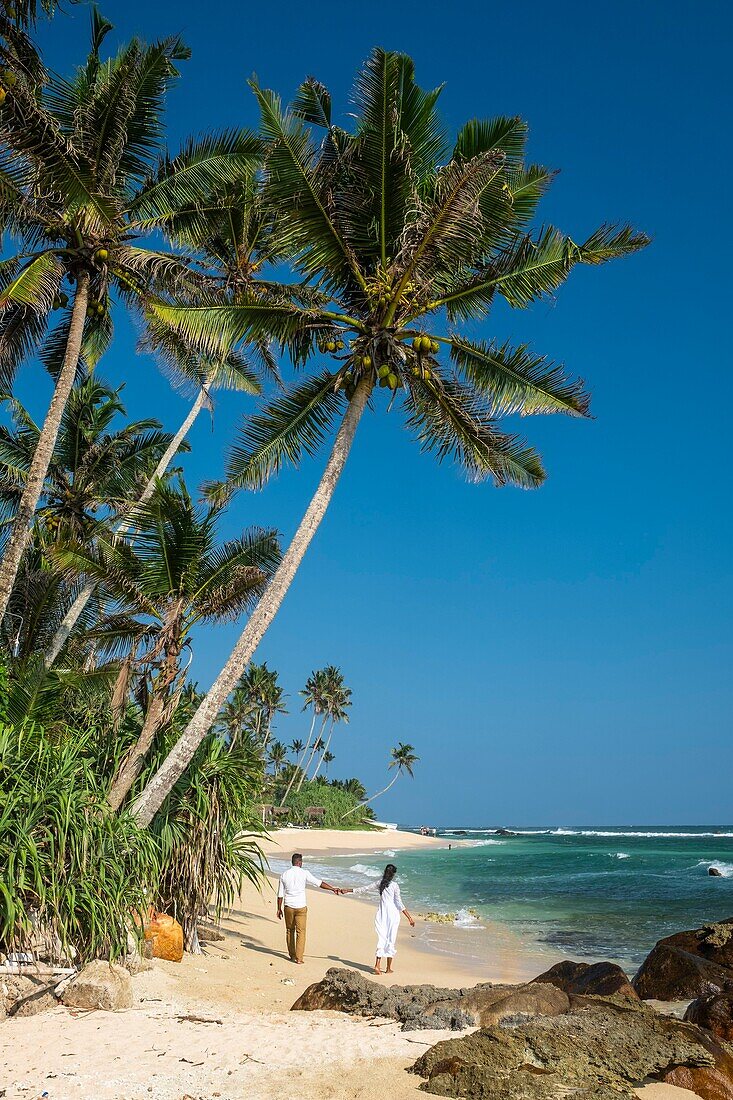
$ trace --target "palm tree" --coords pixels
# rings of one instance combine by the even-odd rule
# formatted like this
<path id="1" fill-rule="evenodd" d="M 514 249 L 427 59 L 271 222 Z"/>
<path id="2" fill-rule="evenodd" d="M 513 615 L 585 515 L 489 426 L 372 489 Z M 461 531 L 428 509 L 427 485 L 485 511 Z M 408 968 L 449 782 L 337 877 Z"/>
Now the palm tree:
<path id="1" fill-rule="evenodd" d="M 53 637 L 74 593 L 51 565 L 43 547 L 58 538 L 82 540 L 93 539 L 97 530 L 108 531 L 111 519 L 128 505 L 170 441 L 170 436 L 160 431 L 160 422 L 151 419 L 134 421 L 120 427 L 116 421 L 127 414 L 118 391 L 110 388 L 100 378 L 90 377 L 75 384 L 66 407 L 34 521 L 33 537 L 22 564 L 6 616 L 10 633 L 17 637 L 20 654 L 37 653 Z M 9 402 L 11 424 L 0 428 L 0 531 L 9 527 L 15 514 L 41 430 L 18 400 Z"/>
<path id="2" fill-rule="evenodd" d="M 330 723 L 328 736 L 322 748 L 321 755 L 311 777 L 311 781 L 316 778 L 328 752 L 336 722 L 348 722 L 348 711 L 352 704 L 350 698 L 352 694 L 351 689 L 345 686 L 342 672 L 334 666 L 329 666 L 326 670 L 326 713 Z"/>
<path id="3" fill-rule="evenodd" d="M 83 352 L 89 362 L 96 361 L 111 339 L 110 295 L 136 308 L 147 292 L 182 286 L 192 278 L 187 260 L 161 248 L 155 234 L 177 210 L 198 203 L 223 179 L 234 179 L 259 152 L 259 141 L 243 133 L 216 135 L 186 145 L 178 158 L 163 155 L 162 124 L 165 97 L 189 51 L 177 36 L 147 46 L 135 38 L 108 62 L 100 59 L 100 48 L 112 26 L 92 8 L 91 49 L 87 61 L 69 81 L 55 75 L 39 86 L 21 64 L 4 79 L 4 101 L 0 115 L 1 175 L 0 214 L 16 246 L 16 254 L 0 264 L 0 388 L 9 393 L 13 374 L 26 355 L 44 341 L 55 366 L 55 388 L 0 566 L 0 618 L 4 615 L 51 459 L 64 411 Z M 53 309 L 62 310 L 59 325 L 47 333 Z"/>
<path id="4" fill-rule="evenodd" d="M 269 746 L 268 757 L 268 761 L 272 764 L 274 778 L 277 779 L 286 760 L 288 751 L 286 746 L 281 742 L 275 741 Z"/>
<path id="5" fill-rule="evenodd" d="M 312 707 L 312 715 L 310 727 L 307 739 L 304 745 L 298 741 L 300 755 L 291 775 L 280 805 L 284 804 L 296 779 L 298 780 L 298 791 L 301 787 L 306 775 L 307 768 L 304 764 L 307 755 L 311 746 L 316 720 L 319 715 L 323 716 L 321 730 L 325 723 L 325 670 L 316 670 L 309 675 L 304 688 L 299 693 L 304 697 L 303 712 Z"/>
<path id="6" fill-rule="evenodd" d="M 294 739 L 291 743 L 290 747 L 290 751 L 293 753 L 297 760 L 300 754 L 304 748 L 304 742 L 299 739 Z"/>
<path id="7" fill-rule="evenodd" d="M 325 765 L 325 772 L 326 778 L 328 775 L 328 770 L 329 766 L 335 759 L 335 755 L 329 751 L 326 751 L 323 756 L 323 762 Z"/>
<path id="8" fill-rule="evenodd" d="M 318 286 L 324 303 L 252 300 L 235 305 L 153 305 L 155 315 L 211 354 L 235 341 L 269 333 L 288 346 L 297 365 L 306 363 L 317 349 L 332 357 L 329 364 L 276 398 L 244 427 L 228 463 L 229 486 L 258 489 L 281 468 L 315 452 L 340 420 L 321 480 L 277 572 L 196 715 L 133 808 L 139 822 L 146 823 L 181 773 L 275 616 L 331 500 L 366 408 L 378 409 L 380 386 L 390 408 L 398 399 L 421 449 L 452 459 L 473 479 L 533 488 L 545 477 L 539 456 L 521 440 L 498 430 L 496 419 L 505 414 L 561 413 L 587 416 L 589 400 L 581 382 L 567 380 L 563 368 L 521 346 L 471 339 L 460 327 L 483 320 L 497 297 L 520 309 L 557 290 L 576 264 L 597 264 L 644 248 L 648 238 L 628 227 L 602 226 L 580 245 L 554 228 L 527 228 L 554 173 L 524 162 L 526 126 L 520 119 L 472 120 L 461 129 L 452 150 L 436 113 L 437 92 L 418 88 L 409 57 L 376 49 L 357 78 L 355 127 L 350 133 L 331 123 L 331 94 L 313 78 L 303 84 L 292 107 L 284 112 L 278 97 L 253 83 L 267 145 L 265 194 L 277 222 L 279 243 L 306 284 Z"/>
<path id="9" fill-rule="evenodd" d="M 367 805 L 388 791 L 404 771 L 412 778 L 414 774 L 413 770 L 414 764 L 420 760 L 414 753 L 413 746 L 399 742 L 397 747 L 391 750 L 391 761 L 388 769 L 396 768 L 395 774 L 387 786 L 342 815 L 342 820 L 346 817 Z"/>
<path id="10" fill-rule="evenodd" d="M 176 245 L 192 251 L 205 274 L 207 294 L 214 293 L 219 301 L 235 302 L 245 293 L 272 296 L 272 284 L 256 276 L 263 266 L 278 259 L 276 239 L 268 222 L 267 208 L 263 205 L 256 161 L 237 181 L 236 185 L 213 195 L 204 212 L 199 204 L 172 212 L 165 224 L 166 236 Z M 162 477 L 203 409 L 210 405 L 211 390 L 218 388 L 229 388 L 252 394 L 261 392 L 260 378 L 269 375 L 279 377 L 266 339 L 256 338 L 250 342 L 249 359 L 229 348 L 209 357 L 193 354 L 190 348 L 173 329 L 149 316 L 149 323 L 141 347 L 153 352 L 177 379 L 181 374 L 197 383 L 198 394 L 138 503 L 144 503 L 152 491 L 157 477 Z M 92 594 L 91 581 L 71 607 L 47 656 L 48 665 L 53 663 Z M 127 524 L 120 524 L 118 535 L 126 532 Z"/>
<path id="11" fill-rule="evenodd" d="M 217 529 L 221 508 L 209 507 L 205 510 L 195 507 L 182 483 L 179 488 L 159 482 L 150 501 L 137 512 L 129 543 L 99 538 L 96 545 L 62 545 L 52 552 L 57 563 L 73 575 L 84 575 L 102 583 L 114 595 L 124 634 L 128 636 L 130 615 L 145 616 L 138 629 L 138 641 L 148 642 L 148 650 L 137 662 L 147 669 L 152 680 L 147 708 L 139 737 L 115 775 L 107 798 L 112 809 L 118 809 L 135 781 L 156 734 L 175 708 L 177 687 L 182 687 L 182 651 L 188 645 L 192 629 L 198 622 L 221 622 L 238 618 L 256 600 L 280 557 L 275 532 L 253 529 L 222 545 L 217 544 Z M 114 644 L 116 619 L 100 625 L 99 633 L 108 645 Z"/>

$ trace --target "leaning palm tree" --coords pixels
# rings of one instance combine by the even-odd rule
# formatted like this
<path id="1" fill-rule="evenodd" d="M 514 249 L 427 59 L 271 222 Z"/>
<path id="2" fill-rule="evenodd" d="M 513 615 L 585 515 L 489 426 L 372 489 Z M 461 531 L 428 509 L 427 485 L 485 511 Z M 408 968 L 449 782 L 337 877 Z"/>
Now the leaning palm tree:
<path id="1" fill-rule="evenodd" d="M 167 92 L 178 74 L 176 66 L 190 54 L 178 36 L 148 46 L 135 38 L 112 59 L 103 62 L 99 51 L 112 26 L 93 9 L 91 50 L 86 63 L 68 80 L 56 75 L 39 86 L 20 64 L 9 82 L 6 73 L 0 122 L 0 217 L 13 243 L 14 254 L 0 264 L 0 386 L 9 393 L 12 375 L 24 358 L 46 338 L 56 363 L 55 388 L 0 567 L 0 618 L 6 609 L 59 430 L 62 415 L 76 375 L 82 351 L 90 362 L 98 358 L 111 339 L 111 296 L 135 308 L 150 290 L 166 291 L 191 281 L 190 263 L 161 246 L 156 234 L 176 210 L 202 201 L 222 179 L 233 179 L 258 155 L 259 141 L 239 132 L 211 136 L 185 146 L 180 156 L 171 159 L 163 153 L 163 110 Z M 61 310 L 60 323 L 48 333 L 53 309 Z"/>
<path id="2" fill-rule="evenodd" d="M 130 634 L 130 616 L 143 616 L 136 638 L 149 646 L 138 662 L 152 678 L 147 708 L 138 738 L 116 772 L 107 798 L 113 810 L 119 808 L 137 777 L 159 729 L 170 717 L 183 684 L 182 654 L 197 623 L 235 620 L 254 604 L 280 557 L 275 532 L 256 529 L 244 532 L 240 538 L 218 545 L 217 532 L 221 509 L 210 507 L 204 511 L 193 504 L 184 486 L 176 487 L 159 482 L 149 502 L 136 513 L 135 527 L 127 544 L 111 538 L 97 540 L 97 545 L 61 545 L 52 552 L 57 563 L 72 575 L 83 575 L 99 581 L 114 597 L 123 632 Z M 115 642 L 115 618 L 99 627 L 99 635 L 109 646 Z"/>
<path id="3" fill-rule="evenodd" d="M 551 170 L 524 163 L 526 125 L 515 117 L 468 122 L 451 147 L 436 110 L 438 91 L 423 91 L 415 82 L 410 58 L 378 49 L 373 52 L 357 78 L 355 124 L 349 132 L 332 123 L 330 93 L 313 78 L 304 82 L 291 108 L 284 111 L 277 96 L 253 83 L 267 144 L 265 193 L 275 216 L 280 243 L 305 283 L 319 287 L 325 303 L 295 301 L 153 306 L 157 316 L 210 354 L 236 340 L 269 333 L 288 346 L 297 365 L 307 363 L 318 349 L 331 360 L 246 423 L 228 461 L 229 487 L 260 488 L 285 465 L 317 452 L 331 430 L 339 426 L 321 480 L 271 584 L 189 727 L 134 806 L 139 821 L 147 822 L 187 763 L 276 614 L 332 498 L 365 410 L 399 404 L 421 449 L 455 461 L 471 479 L 534 488 L 545 475 L 538 454 L 517 437 L 500 432 L 496 419 L 505 414 L 561 413 L 585 417 L 590 402 L 581 382 L 568 380 L 563 368 L 522 347 L 469 337 L 470 326 L 484 320 L 496 298 L 520 309 L 556 290 L 577 264 L 598 264 L 642 249 L 648 239 L 628 227 L 602 226 L 580 244 L 551 227 L 529 228 L 539 200 L 553 178 Z"/>
<path id="4" fill-rule="evenodd" d="M 327 670 L 326 709 L 329 725 L 328 736 L 322 746 L 320 757 L 310 778 L 314 780 L 329 753 L 329 749 L 335 726 L 339 722 L 349 722 L 348 712 L 351 706 L 351 700 L 352 690 L 345 685 L 343 675 L 340 669 L 330 665 Z"/>
<path id="5" fill-rule="evenodd" d="M 342 815 L 342 820 L 346 817 L 367 805 L 388 791 L 394 784 L 403 772 L 407 773 L 412 778 L 414 774 L 413 769 L 419 758 L 415 755 L 413 746 L 399 742 L 397 747 L 391 750 L 391 762 L 387 767 L 396 769 L 395 774 L 387 786 Z"/>
<path id="6" fill-rule="evenodd" d="M 230 187 L 228 174 L 223 174 L 221 191 L 214 191 L 204 211 L 199 203 L 172 212 L 165 222 L 166 235 L 173 245 L 187 250 L 196 256 L 208 293 L 214 293 L 219 301 L 235 303 L 244 296 L 260 295 L 265 300 L 272 296 L 274 286 L 260 275 L 261 269 L 278 259 L 277 239 L 269 222 L 269 215 L 262 199 L 256 161 Z M 184 339 L 170 327 L 149 317 L 149 324 L 141 343 L 142 349 L 153 352 L 175 379 L 195 383 L 198 392 L 184 420 L 138 502 L 143 504 L 151 493 L 157 477 L 162 477 L 203 409 L 211 405 L 211 390 L 227 388 L 253 394 L 261 392 L 261 379 L 269 375 L 277 378 L 276 366 L 266 339 L 256 337 L 250 341 L 246 356 L 229 348 L 221 349 L 213 356 L 194 355 Z M 48 666 L 55 660 L 93 593 L 91 581 L 81 592 L 67 614 L 46 656 Z M 125 535 L 127 524 L 121 523 L 118 535 Z"/>

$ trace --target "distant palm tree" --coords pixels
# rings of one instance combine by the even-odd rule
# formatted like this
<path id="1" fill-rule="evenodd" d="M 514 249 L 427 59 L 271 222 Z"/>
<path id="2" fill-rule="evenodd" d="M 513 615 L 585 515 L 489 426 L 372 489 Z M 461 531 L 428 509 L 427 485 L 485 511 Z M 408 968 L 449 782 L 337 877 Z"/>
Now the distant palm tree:
<path id="1" fill-rule="evenodd" d="M 311 743 L 317 718 L 322 715 L 321 732 L 326 722 L 325 675 L 325 670 L 316 670 L 309 675 L 304 688 L 299 692 L 304 698 L 303 711 L 312 708 L 312 717 L 308 737 L 290 779 L 286 790 L 281 801 L 282 806 L 297 779 L 299 791 L 306 776 L 307 767 L 305 761 L 311 747 Z"/>
<path id="2" fill-rule="evenodd" d="M 278 741 L 274 741 L 269 745 L 268 759 L 273 767 L 273 774 L 276 780 L 287 758 L 288 750 L 284 744 Z"/>
<path id="3" fill-rule="evenodd" d="M 335 755 L 329 751 L 325 751 L 322 760 L 325 766 L 325 775 L 328 776 L 328 770 L 329 766 L 335 759 Z"/>
<path id="4" fill-rule="evenodd" d="M 294 739 L 291 743 L 290 747 L 290 751 L 294 754 L 297 759 L 304 748 L 304 742 L 299 739 Z"/>
<path id="5" fill-rule="evenodd" d="M 348 711 L 352 704 L 350 700 L 353 691 L 345 686 L 343 675 L 337 667 L 329 665 L 326 671 L 326 684 L 325 693 L 326 713 L 330 724 L 327 738 L 323 747 L 321 756 L 311 776 L 311 780 L 316 778 L 328 751 L 336 723 L 342 721 L 348 723 Z"/>
<path id="6" fill-rule="evenodd" d="M 268 141 L 264 192 L 275 219 L 280 245 L 305 284 L 318 287 L 323 301 L 298 302 L 285 287 L 280 301 L 151 306 L 159 317 L 211 355 L 234 340 L 268 333 L 289 347 L 298 366 L 320 349 L 332 364 L 302 380 L 248 421 L 231 453 L 227 474 L 230 487 L 258 489 L 283 467 L 315 453 L 336 428 L 335 437 L 320 482 L 276 574 L 196 715 L 134 806 L 139 822 L 148 822 L 185 767 L 277 613 L 333 497 L 364 412 L 400 402 L 408 428 L 422 450 L 453 460 L 475 481 L 491 477 L 498 485 L 539 486 L 545 477 L 539 455 L 522 440 L 499 429 L 496 419 L 506 414 L 561 413 L 586 416 L 589 400 L 583 385 L 527 347 L 473 339 L 472 330 L 499 297 L 518 309 L 555 292 L 577 264 L 598 264 L 643 248 L 648 239 L 628 227 L 603 226 L 579 244 L 553 228 L 529 229 L 539 200 L 555 175 L 549 169 L 524 163 L 527 126 L 517 117 L 468 122 L 452 148 L 436 110 L 438 91 L 425 91 L 415 83 L 411 58 L 376 48 L 356 78 L 354 127 L 350 133 L 331 122 L 331 94 L 313 78 L 305 81 L 288 111 L 275 93 L 252 85 L 260 107 L 262 133 Z"/>
<path id="7" fill-rule="evenodd" d="M 351 814 L 367 805 L 388 791 L 404 771 L 412 778 L 414 765 L 420 759 L 415 755 L 413 745 L 398 743 L 398 747 L 391 750 L 392 759 L 389 765 L 389 769 L 396 768 L 395 774 L 387 786 L 342 815 L 342 820 Z"/>
<path id="8" fill-rule="evenodd" d="M 5 613 L 56 442 L 61 420 L 82 356 L 94 363 L 108 346 L 112 331 L 110 304 L 112 294 L 135 309 L 149 290 L 168 291 L 192 281 L 189 262 L 163 246 L 155 234 L 178 208 L 199 204 L 222 179 L 232 179 L 260 153 L 261 143 L 249 134 L 210 135 L 186 146 L 178 157 L 164 156 L 162 120 L 167 93 L 178 74 L 176 66 L 191 54 L 178 36 L 148 46 L 135 37 L 110 61 L 100 59 L 101 45 L 113 26 L 92 9 L 91 52 L 70 81 L 55 75 L 37 85 L 21 65 L 13 71 L 12 88 L 5 73 L 0 128 L 5 184 L 0 195 L 0 217 L 9 230 L 7 246 L 14 253 L 3 261 L 0 276 L 0 385 L 8 393 L 14 372 L 29 353 L 43 343 L 52 363 L 55 389 L 27 475 L 11 533 L 0 562 L 0 619 Z M 60 324 L 48 335 L 48 325 L 54 309 L 62 310 Z"/>
<path id="9" fill-rule="evenodd" d="M 99 539 L 95 546 L 67 544 L 53 550 L 53 559 L 69 573 L 97 579 L 113 595 L 127 636 L 131 615 L 144 617 L 138 628 L 139 638 L 150 646 L 139 662 L 151 670 L 152 682 L 149 701 L 139 737 L 112 781 L 108 798 L 111 808 L 118 809 L 135 781 L 159 728 L 168 718 L 176 698 L 175 689 L 181 678 L 182 652 L 196 623 L 235 620 L 256 601 L 280 555 L 274 531 L 247 530 L 237 539 L 221 544 L 216 541 L 221 508 L 196 508 L 184 486 L 175 487 L 159 482 L 149 502 L 138 511 L 129 543 Z M 107 645 L 115 638 L 115 620 L 100 624 L 99 634 Z"/>

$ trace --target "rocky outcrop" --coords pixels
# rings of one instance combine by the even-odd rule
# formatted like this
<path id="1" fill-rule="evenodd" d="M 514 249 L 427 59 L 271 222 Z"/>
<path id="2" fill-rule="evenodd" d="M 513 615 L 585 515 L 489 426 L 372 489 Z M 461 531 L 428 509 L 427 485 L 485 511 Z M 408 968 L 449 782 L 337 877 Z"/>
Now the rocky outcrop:
<path id="1" fill-rule="evenodd" d="M 0 988 L 2 993 L 0 999 L 8 1016 L 26 1017 L 35 1015 L 57 1006 L 58 1001 L 54 993 L 55 982 L 46 977 L 35 975 L 14 975 L 2 975 Z"/>
<path id="2" fill-rule="evenodd" d="M 610 996 L 615 994 L 637 1000 L 638 995 L 632 986 L 626 973 L 618 966 L 609 962 L 589 964 L 567 960 L 557 964 L 533 980 L 533 982 L 553 985 L 568 994 Z"/>
<path id="3" fill-rule="evenodd" d="M 87 1010 L 100 1009 L 110 1011 L 118 1011 L 131 1008 L 133 1003 L 132 985 L 129 972 L 122 967 L 104 960 L 94 960 L 86 965 L 64 990 L 61 999 L 66 1006 Z"/>
<path id="4" fill-rule="evenodd" d="M 696 1094 L 704 1100 L 733 1100 L 733 1058 L 729 1050 L 712 1036 L 701 1031 L 698 1040 L 710 1056 L 714 1064 L 708 1065 L 680 1065 L 669 1068 L 658 1076 L 661 1081 L 687 1089 Z"/>
<path id="5" fill-rule="evenodd" d="M 434 1095 L 469 1097 L 473 1100 L 561 1100 L 571 1094 L 583 1100 L 619 1100 L 619 1096 L 633 1098 L 635 1085 L 649 1077 L 669 1080 L 669 1074 L 680 1067 L 694 1071 L 704 1068 L 710 1077 L 718 1070 L 715 1053 L 705 1045 L 703 1034 L 696 1028 L 629 1000 L 577 997 L 567 1013 L 554 1017 L 537 1017 L 512 1024 L 480 1030 L 470 1035 L 440 1042 L 419 1058 L 412 1070 L 427 1080 L 424 1089 Z M 724 1093 L 705 1100 L 731 1100 Z M 719 1071 L 724 1081 L 729 1070 L 725 1065 Z"/>
<path id="6" fill-rule="evenodd" d="M 688 1006 L 684 1019 L 708 1030 L 721 1039 L 733 1044 L 733 993 L 722 993 L 697 998 Z"/>
<path id="7" fill-rule="evenodd" d="M 556 1015 L 568 1011 L 570 1004 L 568 996 L 554 986 L 537 984 L 510 986 L 487 983 L 470 988 L 443 989 L 430 985 L 408 986 L 385 986 L 366 979 L 354 971 L 331 967 L 322 981 L 309 986 L 292 1007 L 293 1011 L 331 1009 L 361 1016 L 383 1016 L 398 1020 L 406 1031 L 422 1028 L 459 1030 L 471 1026 L 488 1026 L 509 1018 L 531 1015 Z"/>
<path id="8" fill-rule="evenodd" d="M 645 999 L 680 1000 L 709 995 L 733 989 L 733 917 L 724 921 L 704 926 L 698 929 L 681 932 L 659 941 L 642 965 L 633 981 L 633 985 L 639 996 Z"/>
<path id="9" fill-rule="evenodd" d="M 712 877 L 724 877 L 721 872 L 718 868 L 714 866 L 710 866 L 708 869 L 708 875 Z"/>

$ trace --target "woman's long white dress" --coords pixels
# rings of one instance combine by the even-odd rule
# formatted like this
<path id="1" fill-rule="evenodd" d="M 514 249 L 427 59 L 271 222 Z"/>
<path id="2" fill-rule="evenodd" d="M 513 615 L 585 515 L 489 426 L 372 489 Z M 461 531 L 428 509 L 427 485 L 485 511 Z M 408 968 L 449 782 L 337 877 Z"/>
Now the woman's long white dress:
<path id="1" fill-rule="evenodd" d="M 385 888 L 379 897 L 379 904 L 375 918 L 375 929 L 377 936 L 377 943 L 376 956 L 380 958 L 393 958 L 396 953 L 396 943 L 401 914 L 404 908 L 398 883 L 393 880 Z M 353 894 L 363 894 L 377 889 L 377 883 L 353 889 Z"/>

